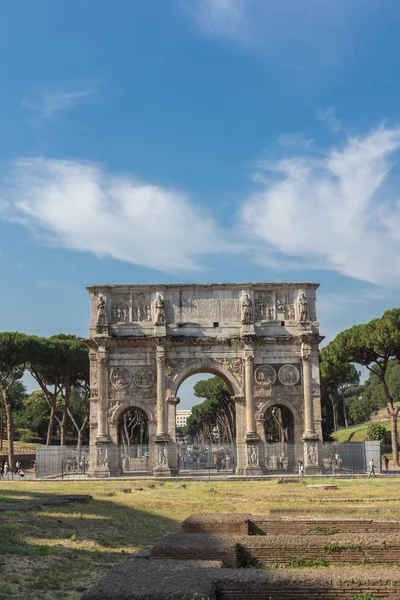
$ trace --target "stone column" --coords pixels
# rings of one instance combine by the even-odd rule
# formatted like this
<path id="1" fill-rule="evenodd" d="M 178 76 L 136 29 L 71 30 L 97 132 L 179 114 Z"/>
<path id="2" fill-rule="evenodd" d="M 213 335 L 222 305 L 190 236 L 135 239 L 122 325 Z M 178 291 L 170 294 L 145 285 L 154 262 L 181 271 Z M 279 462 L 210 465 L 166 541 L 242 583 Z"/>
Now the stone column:
<path id="1" fill-rule="evenodd" d="M 171 396 L 167 398 L 167 422 L 168 424 L 167 431 L 172 441 L 176 442 L 176 407 L 180 402 L 180 398 L 175 396 Z"/>
<path id="2" fill-rule="evenodd" d="M 167 476 L 171 475 L 171 470 L 169 466 L 169 456 L 168 443 L 171 439 L 167 432 L 167 417 L 165 391 L 165 349 L 161 346 L 157 346 L 156 352 L 157 374 L 157 432 L 155 440 L 156 448 L 156 466 L 154 469 L 154 476 Z"/>
<path id="3" fill-rule="evenodd" d="M 109 438 L 107 432 L 107 416 L 108 394 L 108 359 L 106 350 L 99 350 L 98 353 L 98 429 L 96 438 L 96 442 L 108 442 Z"/>
<path id="4" fill-rule="evenodd" d="M 308 345 L 303 344 L 301 352 L 302 353 L 303 373 L 304 406 L 304 433 L 303 438 L 306 439 L 312 438 L 313 439 L 319 439 L 315 431 L 314 416 L 314 410 L 312 390 L 312 372 L 311 349 Z"/>
<path id="5" fill-rule="evenodd" d="M 320 473 L 324 471 L 322 449 L 322 443 L 319 439 L 315 430 L 314 411 L 314 404 L 312 390 L 312 358 L 311 345 L 303 342 L 301 350 L 301 354 L 303 366 L 304 413 L 304 432 L 303 436 L 304 450 L 304 463 L 306 473 Z"/>
<path id="6" fill-rule="evenodd" d="M 169 436 L 171 440 L 168 444 L 168 463 L 170 468 L 173 475 L 177 474 L 179 469 L 177 453 L 176 432 L 176 408 L 180 401 L 179 397 L 173 396 L 167 397 L 167 431 Z"/>
<path id="7" fill-rule="evenodd" d="M 244 357 L 245 363 L 245 390 L 246 412 L 246 460 L 245 475 L 256 475 L 261 474 L 260 461 L 260 450 L 259 446 L 260 440 L 256 430 L 253 377 L 254 377 L 254 354 L 252 348 L 246 348 Z"/>
<path id="8" fill-rule="evenodd" d="M 157 437 L 161 437 L 165 436 L 167 432 L 166 419 L 166 410 L 165 387 L 165 352 L 164 347 L 158 346 L 156 352 L 157 374 Z"/>
<path id="9" fill-rule="evenodd" d="M 250 436 L 250 437 L 254 438 L 254 435 L 256 435 L 256 424 L 255 417 L 254 400 L 253 377 L 253 370 L 254 359 L 253 355 L 247 354 L 245 357 L 245 376 L 246 420 L 246 438 Z"/>
<path id="10" fill-rule="evenodd" d="M 91 462 L 88 475 L 96 477 L 110 477 L 110 449 L 109 438 L 107 430 L 108 387 L 108 361 L 107 350 L 103 348 L 98 350 L 98 357 L 97 361 L 98 365 L 97 373 L 98 383 L 98 410 L 97 414 L 98 424 L 95 445 L 91 454 Z"/>

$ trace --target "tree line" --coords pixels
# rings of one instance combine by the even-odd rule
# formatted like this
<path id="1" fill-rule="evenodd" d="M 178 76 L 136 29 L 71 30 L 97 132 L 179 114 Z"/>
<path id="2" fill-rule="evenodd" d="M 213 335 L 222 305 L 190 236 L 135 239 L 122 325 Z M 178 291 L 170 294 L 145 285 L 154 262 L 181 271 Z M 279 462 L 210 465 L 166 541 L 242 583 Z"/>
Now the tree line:
<path id="1" fill-rule="evenodd" d="M 43 411 L 43 404 L 47 405 L 46 426 L 46 444 L 51 445 L 56 425 L 60 435 L 60 445 L 65 445 L 68 426 L 72 426 L 76 432 L 78 444 L 82 444 L 83 434 L 88 423 L 89 369 L 88 348 L 84 339 L 72 335 L 60 334 L 49 337 L 30 336 L 19 332 L 2 332 L 0 336 L 0 388 L 2 400 L 1 411 L 5 413 L 8 444 L 8 455 L 9 465 L 14 466 L 15 421 L 24 422 L 23 414 L 33 416 L 36 410 Z M 40 390 L 28 398 L 21 399 L 23 387 L 20 381 L 26 371 L 29 372 L 38 384 Z M 0 421 L 2 428 L 3 416 Z"/>
<path id="2" fill-rule="evenodd" d="M 67 433 L 75 433 L 78 445 L 82 444 L 88 429 L 89 412 L 89 370 L 88 349 L 85 339 L 73 335 L 59 334 L 46 338 L 15 332 L 2 332 L 0 336 L 0 375 L 1 411 L 5 413 L 8 444 L 9 464 L 14 465 L 14 443 L 16 430 L 33 429 L 37 434 L 46 438 L 46 444 L 51 445 L 57 427 L 61 445 L 65 445 Z M 364 324 L 356 325 L 338 334 L 332 342 L 320 351 L 321 393 L 324 437 L 329 440 L 329 434 L 339 427 L 367 421 L 373 412 L 385 406 L 390 420 L 392 453 L 395 464 L 399 464 L 398 417 L 400 410 L 400 308 L 384 311 L 382 316 Z M 211 444 L 217 427 L 220 441 L 231 443 L 235 437 L 235 413 L 228 386 L 218 377 L 196 383 L 194 394 L 205 401 L 193 408 L 185 431 L 200 443 Z M 27 396 L 20 380 L 27 370 L 37 382 L 39 389 Z M 360 384 L 360 365 L 369 370 L 369 376 L 365 383 Z M 132 437 L 133 426 L 133 422 L 126 425 L 128 439 Z M 4 421 L 0 418 L 0 430 Z"/>

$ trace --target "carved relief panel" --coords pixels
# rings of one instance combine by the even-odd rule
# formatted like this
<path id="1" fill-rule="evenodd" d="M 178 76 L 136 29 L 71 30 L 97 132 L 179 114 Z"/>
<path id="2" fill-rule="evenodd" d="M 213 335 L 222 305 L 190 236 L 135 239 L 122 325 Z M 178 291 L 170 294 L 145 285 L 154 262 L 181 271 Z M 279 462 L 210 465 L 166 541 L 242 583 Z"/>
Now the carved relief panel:
<path id="1" fill-rule="evenodd" d="M 278 319 L 291 320 L 296 320 L 296 310 L 294 294 L 292 290 L 287 290 L 278 292 L 276 298 L 276 311 Z"/>
<path id="2" fill-rule="evenodd" d="M 151 322 L 152 320 L 151 299 L 149 294 L 136 294 L 132 296 L 132 322 Z"/>
<path id="3" fill-rule="evenodd" d="M 116 296 L 118 297 L 112 298 L 111 305 L 111 317 L 112 323 L 125 323 L 129 322 L 129 297 L 122 297 Z"/>
<path id="4" fill-rule="evenodd" d="M 271 321 L 275 320 L 275 316 L 274 297 L 272 292 L 256 291 L 254 294 L 254 299 L 255 321 L 258 322 L 267 321 Z"/>

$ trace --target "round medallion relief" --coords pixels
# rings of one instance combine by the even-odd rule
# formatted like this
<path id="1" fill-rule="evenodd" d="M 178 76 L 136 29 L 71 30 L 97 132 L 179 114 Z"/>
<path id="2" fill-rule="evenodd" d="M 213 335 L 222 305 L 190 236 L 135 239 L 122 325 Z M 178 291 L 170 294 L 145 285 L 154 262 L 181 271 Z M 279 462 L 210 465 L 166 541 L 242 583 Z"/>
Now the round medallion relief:
<path id="1" fill-rule="evenodd" d="M 257 384 L 266 386 L 270 386 L 274 384 L 276 380 L 277 376 L 275 369 L 269 365 L 262 365 L 255 370 L 255 380 Z"/>
<path id="2" fill-rule="evenodd" d="M 279 381 L 284 385 L 294 385 L 299 382 L 300 377 L 299 369 L 295 366 L 290 364 L 286 364 L 279 369 L 278 376 Z"/>
<path id="3" fill-rule="evenodd" d="M 149 367 L 145 366 L 137 369 L 134 374 L 134 382 L 137 387 L 142 388 L 148 388 L 153 386 L 156 380 L 155 371 Z"/>
<path id="4" fill-rule="evenodd" d="M 110 376 L 111 383 L 113 387 L 120 388 L 125 388 L 129 386 L 132 380 L 132 376 L 130 372 L 127 368 L 123 367 L 118 367 L 113 369 Z"/>

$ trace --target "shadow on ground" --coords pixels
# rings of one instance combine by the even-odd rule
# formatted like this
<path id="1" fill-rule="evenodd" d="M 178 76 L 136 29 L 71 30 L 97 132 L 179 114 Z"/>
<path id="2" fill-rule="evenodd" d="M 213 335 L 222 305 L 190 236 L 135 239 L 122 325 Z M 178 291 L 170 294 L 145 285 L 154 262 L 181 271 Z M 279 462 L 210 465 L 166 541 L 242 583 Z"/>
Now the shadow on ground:
<path id="1" fill-rule="evenodd" d="M 52 507 L 26 512 L 12 510 L 12 503 L 38 502 L 50 498 L 51 494 L 2 489 L 0 493 L 1 501 L 9 503 L 11 509 L 0 514 L 0 600 L 56 600 L 61 599 L 78 600 L 84 590 L 100 579 L 107 571 L 139 549 L 154 544 L 165 532 L 180 531 L 180 522 L 127 505 L 117 498 L 120 492 L 112 498 L 95 499 L 86 502 Z"/>

